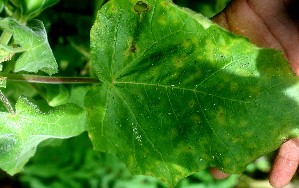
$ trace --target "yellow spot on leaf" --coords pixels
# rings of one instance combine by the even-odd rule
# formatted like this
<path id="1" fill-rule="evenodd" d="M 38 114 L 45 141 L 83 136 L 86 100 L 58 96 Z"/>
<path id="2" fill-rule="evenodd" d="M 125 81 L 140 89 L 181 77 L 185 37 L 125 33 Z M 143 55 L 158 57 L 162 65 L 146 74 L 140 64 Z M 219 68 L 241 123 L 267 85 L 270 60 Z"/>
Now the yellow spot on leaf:
<path id="1" fill-rule="evenodd" d="M 139 13 L 148 11 L 149 10 L 149 6 L 145 3 L 142 1 L 137 1 L 134 6 L 134 10 Z"/>
<path id="2" fill-rule="evenodd" d="M 191 119 L 194 125 L 197 125 L 201 123 L 201 119 L 199 115 L 195 115 L 195 114 L 191 116 Z"/>
<path id="3" fill-rule="evenodd" d="M 183 67 L 183 62 L 182 58 L 178 57 L 174 57 L 172 60 L 173 64 L 176 68 L 180 68 Z"/>
<path id="4" fill-rule="evenodd" d="M 159 23 L 162 25 L 166 25 L 168 22 L 166 18 L 164 17 L 166 16 L 160 16 L 158 20 L 158 24 Z"/>
<path id="5" fill-rule="evenodd" d="M 184 40 L 182 45 L 183 45 L 184 48 L 188 48 L 192 45 L 191 44 L 190 40 Z"/>
<path id="6" fill-rule="evenodd" d="M 245 131 L 245 136 L 247 137 L 251 137 L 255 134 L 251 131 L 247 131 L 246 133 Z"/>
<path id="7" fill-rule="evenodd" d="M 115 13 L 117 10 L 118 9 L 114 6 L 113 5 L 110 9 L 111 13 Z"/>
<path id="8" fill-rule="evenodd" d="M 233 92 L 235 92 L 239 90 L 239 84 L 237 82 L 233 82 L 232 84 L 231 82 L 230 90 Z"/>
<path id="9" fill-rule="evenodd" d="M 169 6 L 169 2 L 165 1 L 161 1 L 160 5 L 163 7 L 165 7 Z"/>
<path id="10" fill-rule="evenodd" d="M 216 115 L 216 119 L 219 124 L 225 124 L 226 123 L 225 112 L 225 111 L 223 107 L 219 107 L 217 112 Z"/>
<path id="11" fill-rule="evenodd" d="M 260 94 L 260 89 L 257 85 L 256 87 L 253 86 L 249 88 L 250 95 L 253 97 L 258 97 Z"/>
<path id="12" fill-rule="evenodd" d="M 177 129 L 172 129 L 171 132 L 171 137 L 175 137 L 178 136 L 178 132 Z"/>
<path id="13" fill-rule="evenodd" d="M 188 103 L 188 107 L 190 108 L 194 108 L 195 104 L 195 101 L 194 100 L 190 100 Z"/>

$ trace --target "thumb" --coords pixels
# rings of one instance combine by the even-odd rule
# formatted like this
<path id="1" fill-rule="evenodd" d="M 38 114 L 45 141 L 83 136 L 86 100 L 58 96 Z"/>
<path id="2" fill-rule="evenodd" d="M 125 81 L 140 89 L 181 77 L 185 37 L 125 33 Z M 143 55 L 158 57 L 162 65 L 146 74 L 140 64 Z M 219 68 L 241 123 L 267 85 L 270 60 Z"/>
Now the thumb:
<path id="1" fill-rule="evenodd" d="M 227 174 L 221 171 L 217 168 L 210 168 L 210 170 L 209 170 L 212 176 L 216 179 L 223 179 L 228 177 L 230 175 L 228 174 Z"/>

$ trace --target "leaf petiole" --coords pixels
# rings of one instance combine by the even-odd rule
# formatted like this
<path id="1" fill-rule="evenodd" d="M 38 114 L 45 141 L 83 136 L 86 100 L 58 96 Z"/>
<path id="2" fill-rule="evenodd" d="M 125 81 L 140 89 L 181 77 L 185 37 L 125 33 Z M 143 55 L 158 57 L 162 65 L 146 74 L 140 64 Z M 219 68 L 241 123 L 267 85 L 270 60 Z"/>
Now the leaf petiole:
<path id="1" fill-rule="evenodd" d="M 11 104 L 7 98 L 0 89 L 0 99 L 1 101 L 4 105 L 9 113 L 14 114 L 15 114 L 15 112 Z"/>
<path id="2" fill-rule="evenodd" d="M 56 77 L 46 76 L 34 75 L 18 74 L 14 74 L 0 73 L 0 76 L 8 78 L 7 79 L 7 81 L 20 82 L 36 83 L 43 84 L 98 84 L 102 82 L 100 80 L 96 78 L 86 77 Z"/>
<path id="3" fill-rule="evenodd" d="M 0 44 L 5 45 L 7 45 L 11 39 L 12 38 L 12 34 L 8 32 L 5 30 L 4 30 L 1 35 L 0 38 Z"/>

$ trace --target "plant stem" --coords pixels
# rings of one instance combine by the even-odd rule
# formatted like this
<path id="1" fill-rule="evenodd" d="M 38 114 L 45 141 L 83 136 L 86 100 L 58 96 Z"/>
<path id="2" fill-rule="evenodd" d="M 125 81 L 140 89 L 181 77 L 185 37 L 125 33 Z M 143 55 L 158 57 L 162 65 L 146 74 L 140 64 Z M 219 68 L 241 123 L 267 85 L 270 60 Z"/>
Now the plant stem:
<path id="1" fill-rule="evenodd" d="M 14 114 L 15 114 L 15 112 L 11 104 L 7 98 L 6 97 L 0 89 L 0 100 L 4 105 L 9 113 Z"/>
<path id="2" fill-rule="evenodd" d="M 11 39 L 12 35 L 12 34 L 4 30 L 1 35 L 0 38 L 0 44 L 5 45 L 7 45 Z"/>
<path id="3" fill-rule="evenodd" d="M 100 80 L 96 78 L 84 77 L 58 77 L 44 76 L 34 75 L 16 74 L 12 74 L 0 73 L 1 78 L 2 77 L 6 77 L 7 79 L 7 81 L 22 82 L 34 83 L 45 84 L 98 84 L 102 82 Z"/>

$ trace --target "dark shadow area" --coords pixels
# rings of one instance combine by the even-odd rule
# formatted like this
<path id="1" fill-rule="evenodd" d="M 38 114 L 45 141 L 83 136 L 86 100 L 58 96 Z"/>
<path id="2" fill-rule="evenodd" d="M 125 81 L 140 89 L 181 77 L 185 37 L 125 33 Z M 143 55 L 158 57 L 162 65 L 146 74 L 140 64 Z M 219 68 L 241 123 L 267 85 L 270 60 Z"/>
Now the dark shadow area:
<path id="1" fill-rule="evenodd" d="M 288 3 L 285 3 L 285 5 L 288 11 L 290 16 L 294 21 L 294 22 L 299 23 L 299 1 L 297 0 L 290 0 L 286 1 Z"/>

